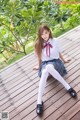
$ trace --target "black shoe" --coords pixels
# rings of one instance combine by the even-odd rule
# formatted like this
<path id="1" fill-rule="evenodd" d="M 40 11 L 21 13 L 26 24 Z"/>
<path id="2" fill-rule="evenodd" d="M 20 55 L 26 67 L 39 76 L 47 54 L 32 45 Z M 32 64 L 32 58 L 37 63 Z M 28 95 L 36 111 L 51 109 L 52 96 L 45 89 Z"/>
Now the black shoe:
<path id="1" fill-rule="evenodd" d="M 36 112 L 38 115 L 42 115 L 43 113 L 43 101 L 42 104 L 38 104 L 37 103 Z"/>
<path id="2" fill-rule="evenodd" d="M 76 97 L 77 95 L 76 91 L 72 88 L 71 87 L 68 91 L 69 93 L 72 97 Z"/>

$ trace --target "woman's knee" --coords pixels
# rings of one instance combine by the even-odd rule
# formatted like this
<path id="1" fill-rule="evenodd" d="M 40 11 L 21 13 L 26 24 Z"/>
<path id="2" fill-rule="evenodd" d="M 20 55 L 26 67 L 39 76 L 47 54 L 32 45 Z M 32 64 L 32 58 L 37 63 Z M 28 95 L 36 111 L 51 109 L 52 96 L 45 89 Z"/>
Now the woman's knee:
<path id="1" fill-rule="evenodd" d="M 48 71 L 45 69 L 42 70 L 42 75 L 44 75 L 48 76 Z"/>
<path id="2" fill-rule="evenodd" d="M 46 70 L 49 71 L 51 69 L 49 68 L 53 68 L 55 67 L 51 64 L 47 64 L 49 65 L 46 65 Z"/>

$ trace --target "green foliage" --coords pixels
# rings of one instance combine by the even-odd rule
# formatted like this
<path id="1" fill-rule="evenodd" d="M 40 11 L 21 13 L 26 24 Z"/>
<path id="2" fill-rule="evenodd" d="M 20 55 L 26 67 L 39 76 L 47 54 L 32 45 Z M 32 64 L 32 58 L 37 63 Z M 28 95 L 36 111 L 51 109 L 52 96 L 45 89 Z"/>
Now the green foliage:
<path id="1" fill-rule="evenodd" d="M 7 52 L 7 56 L 9 53 L 14 54 L 14 53 L 18 54 L 20 53 L 25 55 L 27 54 L 33 50 L 33 47 L 31 46 L 28 47 L 28 43 L 33 40 L 33 42 L 36 38 L 36 34 L 38 30 L 39 25 L 43 23 L 45 23 L 49 25 L 52 30 L 53 31 L 54 31 L 55 36 L 57 36 L 74 27 L 80 24 L 80 4 L 59 4 L 55 1 L 57 0 L 43 0 L 45 1 L 39 0 L 0 0 L 0 54 L 4 55 L 5 51 Z M 66 1 L 71 2 L 69 1 L 73 2 L 75 1 L 69 0 Z M 9 58 L 9 57 L 10 56 L 6 57 Z M 63 0 L 65 1 L 67 0 Z M 76 1 L 78 0 L 74 0 Z M 13 59 L 12 61 L 14 61 Z"/>
<path id="2" fill-rule="evenodd" d="M 25 55 L 23 54 L 14 54 L 14 56 L 10 59 L 9 59 L 7 63 L 8 65 L 12 63 L 21 58 Z"/>

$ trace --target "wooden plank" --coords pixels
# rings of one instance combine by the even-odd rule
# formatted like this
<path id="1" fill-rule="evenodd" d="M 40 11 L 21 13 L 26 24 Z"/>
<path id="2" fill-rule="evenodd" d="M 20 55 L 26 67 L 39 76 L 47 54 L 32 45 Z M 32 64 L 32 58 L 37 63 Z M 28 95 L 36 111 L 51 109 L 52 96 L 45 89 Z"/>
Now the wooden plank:
<path id="1" fill-rule="evenodd" d="M 44 120 L 46 118 L 50 115 L 51 117 L 51 113 L 52 113 L 57 109 L 56 106 L 57 102 L 61 100 L 59 99 L 59 100 L 54 103 L 55 102 L 52 103 L 51 106 L 48 107 L 44 112 L 44 114 L 40 119 Z M 36 114 L 36 110 L 32 112 L 24 118 L 21 120 L 32 119 L 34 118 L 34 120 L 38 120 L 39 118 Z M 62 100 L 63 97 L 62 104 L 58 104 L 61 105 L 58 107 L 62 106 L 63 102 L 64 102 L 65 103 L 69 98 L 70 100 L 70 96 L 67 94 L 66 94 L 62 97 L 61 98 Z M 77 86 L 75 89 L 78 93 L 79 90 Z M 54 101 L 54 98 L 53 100 Z M 63 100 L 64 100 L 65 101 L 63 101 Z M 36 118 L 35 119 L 35 117 L 36 117 Z M 54 118 L 54 117 L 53 116 L 53 118 Z M 49 119 L 48 118 L 48 120 L 49 120 Z"/>
<path id="2" fill-rule="evenodd" d="M 19 90 L 15 89 L 18 90 L 12 94 L 12 91 L 11 94 L 12 99 L 13 98 L 15 94 L 15 97 L 19 94 L 21 93 L 20 90 L 22 91 L 22 89 Z M 25 89 L 23 85 L 23 91 L 26 90 L 27 87 L 25 85 Z M 76 76 L 76 74 L 73 75 Z M 76 70 L 76 69 L 75 68 L 75 70 Z M 74 76 L 74 78 L 75 78 L 75 77 Z M 14 89 L 13 88 L 13 90 L 14 90 Z M 16 93 L 17 92 L 17 95 Z"/>
<path id="3" fill-rule="evenodd" d="M 50 92 L 48 93 L 49 95 L 48 96 L 44 96 L 43 98 L 44 102 L 45 100 L 50 98 L 51 96 L 52 95 L 53 97 L 54 93 L 57 94 L 55 92 L 61 91 L 60 90 L 58 85 L 57 88 L 55 88 L 54 92 L 53 90 L 50 96 Z M 21 116 L 25 115 L 24 114 L 24 113 L 27 114 L 27 113 L 31 111 L 29 111 L 30 108 L 32 111 L 31 106 L 29 106 L 29 109 L 27 108 L 26 107 L 25 112 L 24 111 L 22 112 Z M 51 100 L 54 100 L 55 96 L 54 98 Z M 26 113 L 26 110 L 28 112 Z M 78 81 L 79 83 L 79 80 Z M 65 92 L 66 92 L 66 91 L 65 90 Z M 50 101 L 50 100 L 49 99 L 49 101 Z M 27 103 L 26 102 L 26 104 L 27 104 Z M 48 104 L 47 103 L 47 105 L 48 105 Z"/>
<path id="4" fill-rule="evenodd" d="M 70 116 L 69 114 L 64 117 L 63 117 L 65 112 L 66 115 L 65 111 L 69 111 L 72 110 L 70 108 L 74 106 L 76 103 L 77 105 L 77 103 L 80 99 L 80 91 L 78 94 L 78 98 L 76 99 L 70 99 L 66 102 L 60 107 L 59 106 L 66 98 L 63 99 L 63 97 L 61 100 L 57 101 L 56 105 L 55 105 L 57 108 L 59 112 L 60 110 L 60 114 L 57 116 L 56 117 L 57 111 L 57 110 L 48 117 L 47 118 L 46 120 L 50 119 L 51 120 L 52 120 L 53 117 L 55 120 L 57 119 L 59 120 L 63 120 L 67 119 L 68 120 L 68 118 L 69 116 L 69 120 L 70 120 L 70 119 L 69 115 Z M 71 110 L 69 110 L 69 109 L 70 109 Z M 77 112 L 77 111 L 76 110 L 76 112 Z M 55 116 L 55 117 L 54 118 L 54 116 Z M 61 116 L 61 117 L 60 118 L 60 116 Z"/>
<path id="5" fill-rule="evenodd" d="M 25 56 L 19 60 L 18 60 L 14 63 L 5 68 L 0 71 L 2 75 L 3 72 L 3 75 L 6 70 L 6 73 L 8 69 L 9 70 L 17 64 L 15 63 L 17 63 L 21 61 L 25 60 L 31 57 L 34 53 L 34 52 L 31 53 Z"/>
<path id="6" fill-rule="evenodd" d="M 80 111 L 78 112 L 76 112 L 78 113 L 74 115 L 70 120 L 80 120 Z"/>
<path id="7" fill-rule="evenodd" d="M 79 33 L 80 31 L 77 32 L 73 31 L 71 31 L 73 32 L 68 35 L 67 33 L 67 36 L 63 37 L 68 39 L 70 40 L 74 40 L 77 39 L 80 35 Z"/>
<path id="8" fill-rule="evenodd" d="M 16 84 L 17 86 L 18 82 L 22 82 L 24 77 L 25 77 L 26 80 L 28 78 L 22 74 L 18 75 L 20 76 L 15 77 L 15 79 L 10 81 L 10 82 L 5 83 L 7 84 L 3 84 L 5 85 L 6 89 L 10 90 L 12 85 L 13 88 L 14 84 Z M 0 96 L 2 91 L 3 91 L 3 87 L 1 92 L 0 90 Z M 2 82 L 4 83 L 4 81 Z M 10 87 L 9 88 L 9 86 L 10 86 Z M 8 87 L 8 88 L 7 89 L 7 87 Z"/>
<path id="9" fill-rule="evenodd" d="M 14 91 L 14 94 L 16 97 L 20 92 L 21 91 L 18 92 L 17 90 L 18 94 L 16 95 Z M 25 86 L 25 89 L 23 87 L 23 91 L 28 87 Z M 13 99 L 12 95 L 11 96 Z M 73 75 L 75 76 L 75 74 Z M 75 78 L 76 77 L 74 77 L 74 78 Z M 12 94 L 12 93 L 11 92 L 11 94 Z"/>
<path id="10" fill-rule="evenodd" d="M 27 105 L 23 107 L 29 107 L 31 105 L 30 101 L 31 101 L 33 105 L 33 101 L 34 100 L 36 99 L 35 95 L 34 98 L 32 101 L 32 99 L 27 101 L 27 98 L 26 101 L 27 104 L 24 105 Z M 23 106 L 22 105 L 18 107 L 19 110 L 22 110 Z M 13 113 L 12 111 L 12 115 L 13 117 Z M 15 103 L 18 104 L 18 102 Z M 28 103 L 29 101 L 29 105 Z M 55 84 L 54 83 L 54 85 L 55 85 Z M 28 96 L 27 95 L 27 97 L 28 97 Z M 17 105 L 16 104 L 16 106 L 17 106 Z M 22 106 L 22 109 L 21 107 Z"/>
<path id="11" fill-rule="evenodd" d="M 17 65 L 16 61 L 14 65 L 10 65 L 12 66 L 7 69 L 4 69 L 1 73 L 2 76 L 5 76 L 9 74 L 9 76 L 11 72 L 12 74 L 16 69 Z M 24 59 L 24 63 L 26 60 L 27 63 L 30 62 L 30 58 L 27 58 L 27 60 Z M 33 54 L 32 54 L 33 56 L 35 55 Z M 6 71 L 6 75 L 5 73 Z M 20 64 L 20 61 L 19 62 Z M 22 62 L 23 62 L 23 61 L 22 60 Z"/>
<path id="12" fill-rule="evenodd" d="M 28 88 L 24 89 L 23 93 L 25 93 L 25 95 L 23 94 L 24 96 L 30 93 L 31 90 L 31 88 L 28 90 Z M 17 97 L 19 99 L 19 95 L 17 94 L 17 96 L 15 96 L 15 98 L 13 100 L 15 100 L 16 98 Z M 4 104 L 4 101 L 2 100 L 3 104 L 2 105 Z M 36 88 L 36 83 L 34 87 Z M 32 87 L 33 90 L 35 89 Z M 22 93 L 19 93 L 19 94 L 22 94 Z M 3 106 L 2 106 L 2 109 L 3 109 Z M 21 96 L 22 98 L 23 96 Z M 8 100 L 6 102 L 7 102 Z M 11 97 L 11 96 L 10 96 Z M 18 96 L 18 97 L 17 97 Z M 6 99 L 5 99 L 6 100 Z"/>
<path id="13" fill-rule="evenodd" d="M 59 120 L 63 120 L 66 119 L 67 117 L 67 120 L 71 120 L 69 119 L 72 118 L 76 113 L 80 111 L 80 98 L 79 101 L 68 110 L 64 115 L 64 119 L 61 117 L 60 116 Z M 70 104 L 72 103 L 71 101 Z M 80 96 L 79 95 L 79 97 L 80 97 Z"/>

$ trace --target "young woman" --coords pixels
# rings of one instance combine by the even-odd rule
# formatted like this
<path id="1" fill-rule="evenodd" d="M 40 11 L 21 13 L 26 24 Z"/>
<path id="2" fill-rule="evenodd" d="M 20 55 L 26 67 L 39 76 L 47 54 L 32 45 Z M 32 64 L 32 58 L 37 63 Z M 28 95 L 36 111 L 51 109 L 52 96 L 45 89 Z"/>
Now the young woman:
<path id="1" fill-rule="evenodd" d="M 71 60 L 65 60 L 63 56 L 62 55 L 62 49 L 58 40 L 56 39 L 58 38 L 53 38 L 52 35 L 51 31 L 49 27 L 45 25 L 41 25 L 39 28 L 38 35 L 38 37 L 35 43 L 35 52 L 38 58 L 39 64 L 39 68 L 38 75 L 40 78 L 39 89 L 38 93 L 38 97 L 36 111 L 38 115 L 41 115 L 43 112 L 43 105 L 42 98 L 44 91 L 44 90 L 48 76 L 51 75 L 62 84 L 63 84 L 63 85 L 72 97 L 76 97 L 76 93 L 74 89 L 63 79 L 63 76 L 67 74 L 67 72 L 64 66 L 63 62 L 66 63 L 70 61 Z M 36 69 L 38 69 L 37 67 Z"/>

